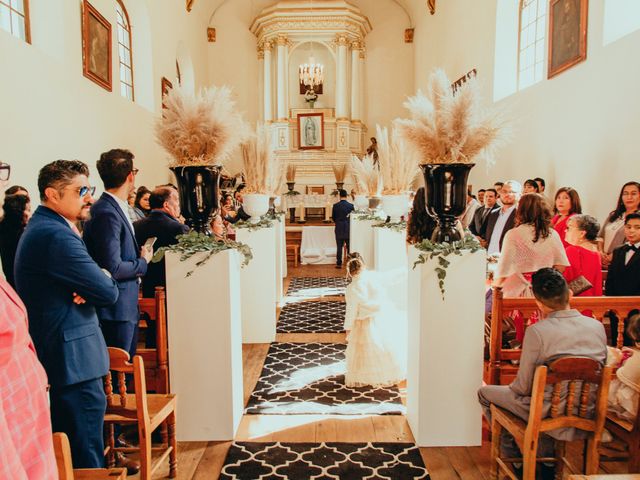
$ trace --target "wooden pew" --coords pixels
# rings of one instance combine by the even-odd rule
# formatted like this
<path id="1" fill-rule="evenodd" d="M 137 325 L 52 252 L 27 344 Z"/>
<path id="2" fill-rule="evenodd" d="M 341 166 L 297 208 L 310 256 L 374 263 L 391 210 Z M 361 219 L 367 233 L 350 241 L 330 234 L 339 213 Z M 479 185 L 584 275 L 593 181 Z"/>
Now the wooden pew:
<path id="1" fill-rule="evenodd" d="M 148 391 L 152 391 L 156 393 L 169 393 L 168 354 L 166 310 L 166 295 L 164 287 L 156 287 L 155 292 L 155 298 L 147 298 L 139 297 L 139 303 L 140 313 L 146 313 L 151 320 L 155 320 L 156 324 L 156 348 L 137 348 L 136 353 L 142 357 L 144 361 L 146 378 Z M 146 328 L 146 320 L 141 319 L 139 326 L 141 329 Z"/>
<path id="2" fill-rule="evenodd" d="M 526 322 L 535 313 L 539 312 L 534 298 L 503 298 L 501 287 L 493 287 L 493 300 L 491 322 L 490 345 L 490 357 L 485 376 L 486 384 L 509 384 L 516 377 L 518 366 L 511 363 L 512 360 L 519 360 L 521 353 L 521 349 L 508 349 L 502 347 L 502 323 L 503 317 L 508 316 L 515 310 L 521 312 Z M 602 321 L 609 311 L 615 312 L 619 319 L 616 341 L 618 347 L 622 347 L 623 339 L 624 323 L 622 319 L 626 318 L 629 312 L 640 307 L 640 297 L 574 297 L 571 302 L 571 307 L 580 311 L 590 310 L 594 318 Z"/>

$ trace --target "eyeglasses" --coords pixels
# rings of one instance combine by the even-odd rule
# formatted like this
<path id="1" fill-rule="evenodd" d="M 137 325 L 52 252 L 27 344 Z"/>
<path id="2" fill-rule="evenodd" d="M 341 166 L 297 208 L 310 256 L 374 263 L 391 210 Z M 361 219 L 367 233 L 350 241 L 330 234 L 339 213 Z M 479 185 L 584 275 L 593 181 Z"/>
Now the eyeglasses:
<path id="1" fill-rule="evenodd" d="M 83 187 L 73 189 L 78 193 L 80 198 L 84 198 L 89 193 L 92 197 L 95 193 L 96 187 L 94 186 L 81 186 Z"/>
<path id="2" fill-rule="evenodd" d="M 8 163 L 0 162 L 0 180 L 5 181 L 9 180 L 11 167 Z"/>
<path id="3" fill-rule="evenodd" d="M 133 168 L 131 172 L 132 172 L 135 177 L 138 174 L 139 170 L 138 168 Z"/>

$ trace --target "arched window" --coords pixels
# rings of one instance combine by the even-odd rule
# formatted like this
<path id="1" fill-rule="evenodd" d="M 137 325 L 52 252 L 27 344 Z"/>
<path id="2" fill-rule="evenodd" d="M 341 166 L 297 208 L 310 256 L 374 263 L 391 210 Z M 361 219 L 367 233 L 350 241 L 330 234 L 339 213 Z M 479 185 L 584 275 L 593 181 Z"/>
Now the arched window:
<path id="1" fill-rule="evenodd" d="M 518 90 L 522 89 L 542 80 L 544 67 L 547 7 L 548 0 L 520 0 L 519 25 L 518 48 Z"/>
<path id="2" fill-rule="evenodd" d="M 117 20 L 117 34 L 119 61 L 120 81 L 120 91 L 122 96 L 133 101 L 134 97 L 133 69 L 132 54 L 131 29 L 128 14 L 121 0 L 117 0 L 116 4 Z"/>
<path id="3" fill-rule="evenodd" d="M 29 43 L 31 42 L 30 36 L 28 0 L 0 0 L 0 28 Z"/>

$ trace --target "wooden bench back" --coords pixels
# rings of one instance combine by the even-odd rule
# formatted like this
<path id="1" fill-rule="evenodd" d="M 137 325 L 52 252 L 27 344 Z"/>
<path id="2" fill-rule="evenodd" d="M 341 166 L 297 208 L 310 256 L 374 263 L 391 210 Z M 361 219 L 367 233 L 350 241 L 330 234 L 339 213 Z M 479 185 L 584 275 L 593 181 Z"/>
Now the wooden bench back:
<path id="1" fill-rule="evenodd" d="M 155 287 L 155 298 L 144 298 L 139 296 L 139 304 L 140 314 L 144 313 L 148 315 L 150 320 L 155 320 L 156 326 L 155 370 L 157 375 L 151 379 L 151 385 L 157 393 L 169 393 L 168 358 L 167 323 L 166 310 L 166 293 L 164 287 Z M 147 349 L 141 349 L 141 353 L 147 351 Z"/>
<path id="2" fill-rule="evenodd" d="M 501 384 L 500 369 L 505 366 L 502 362 L 507 362 L 513 360 L 519 360 L 521 353 L 521 349 L 510 349 L 502 348 L 503 330 L 502 332 L 503 318 L 511 315 L 513 311 L 519 311 L 525 319 L 525 329 L 527 319 L 540 314 L 534 298 L 527 297 L 515 298 L 504 298 L 500 287 L 493 287 L 493 299 L 491 321 L 489 369 L 486 381 L 490 384 Z M 616 342 L 619 348 L 622 346 L 623 340 L 624 324 L 623 320 L 631 311 L 640 307 L 640 297 L 573 297 L 571 301 L 571 307 L 582 312 L 590 311 L 593 318 L 602 321 L 608 312 L 614 312 L 620 320 L 616 334 Z"/>

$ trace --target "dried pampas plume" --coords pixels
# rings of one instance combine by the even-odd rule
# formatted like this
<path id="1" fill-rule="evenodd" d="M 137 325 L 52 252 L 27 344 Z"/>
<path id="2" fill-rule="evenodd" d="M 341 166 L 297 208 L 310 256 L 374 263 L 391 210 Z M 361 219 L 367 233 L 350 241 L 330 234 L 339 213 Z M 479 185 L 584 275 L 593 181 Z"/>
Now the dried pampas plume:
<path id="1" fill-rule="evenodd" d="M 274 153 L 271 140 L 271 132 L 268 126 L 260 124 L 256 128 L 256 133 L 250 139 L 242 145 L 243 163 L 243 172 L 245 180 L 245 192 L 271 195 L 275 195 L 281 187 L 285 176 L 284 163 Z"/>
<path id="2" fill-rule="evenodd" d="M 437 69 L 430 77 L 427 96 L 420 91 L 403 105 L 411 112 L 411 119 L 399 119 L 394 122 L 399 136 L 413 148 L 420 157 L 420 163 L 471 163 L 478 157 L 484 157 L 489 165 L 493 164 L 495 148 L 505 141 L 508 134 L 506 123 L 495 108 L 483 108 L 476 78 L 472 78 L 462 85 L 454 95 L 449 81 L 444 71 Z"/>
<path id="3" fill-rule="evenodd" d="M 334 164 L 333 163 L 332 168 L 334 174 L 335 180 L 338 183 L 344 183 L 347 173 L 348 169 L 348 165 L 346 164 Z"/>
<path id="4" fill-rule="evenodd" d="M 379 196 L 381 193 L 383 184 L 380 172 L 374 163 L 373 155 L 365 155 L 362 160 L 352 154 L 350 164 L 352 173 L 358 192 L 362 192 L 370 196 Z"/>
<path id="5" fill-rule="evenodd" d="M 288 165 L 286 169 L 286 182 L 291 183 L 295 182 L 297 167 L 294 165 Z"/>
<path id="6" fill-rule="evenodd" d="M 414 151 L 407 148 L 406 144 L 398 135 L 396 129 L 393 129 L 390 142 L 387 128 L 376 125 L 377 134 L 379 162 L 384 188 L 382 193 L 395 195 L 410 191 L 413 180 L 417 173 L 417 164 Z"/>
<path id="7" fill-rule="evenodd" d="M 189 166 L 223 164 L 239 144 L 246 139 L 249 133 L 247 125 L 235 108 L 235 103 L 232 99 L 230 89 L 226 87 L 210 87 L 194 95 L 179 85 L 170 90 L 165 100 L 166 108 L 156 124 L 156 138 L 159 143 L 173 158 L 172 166 Z"/>

